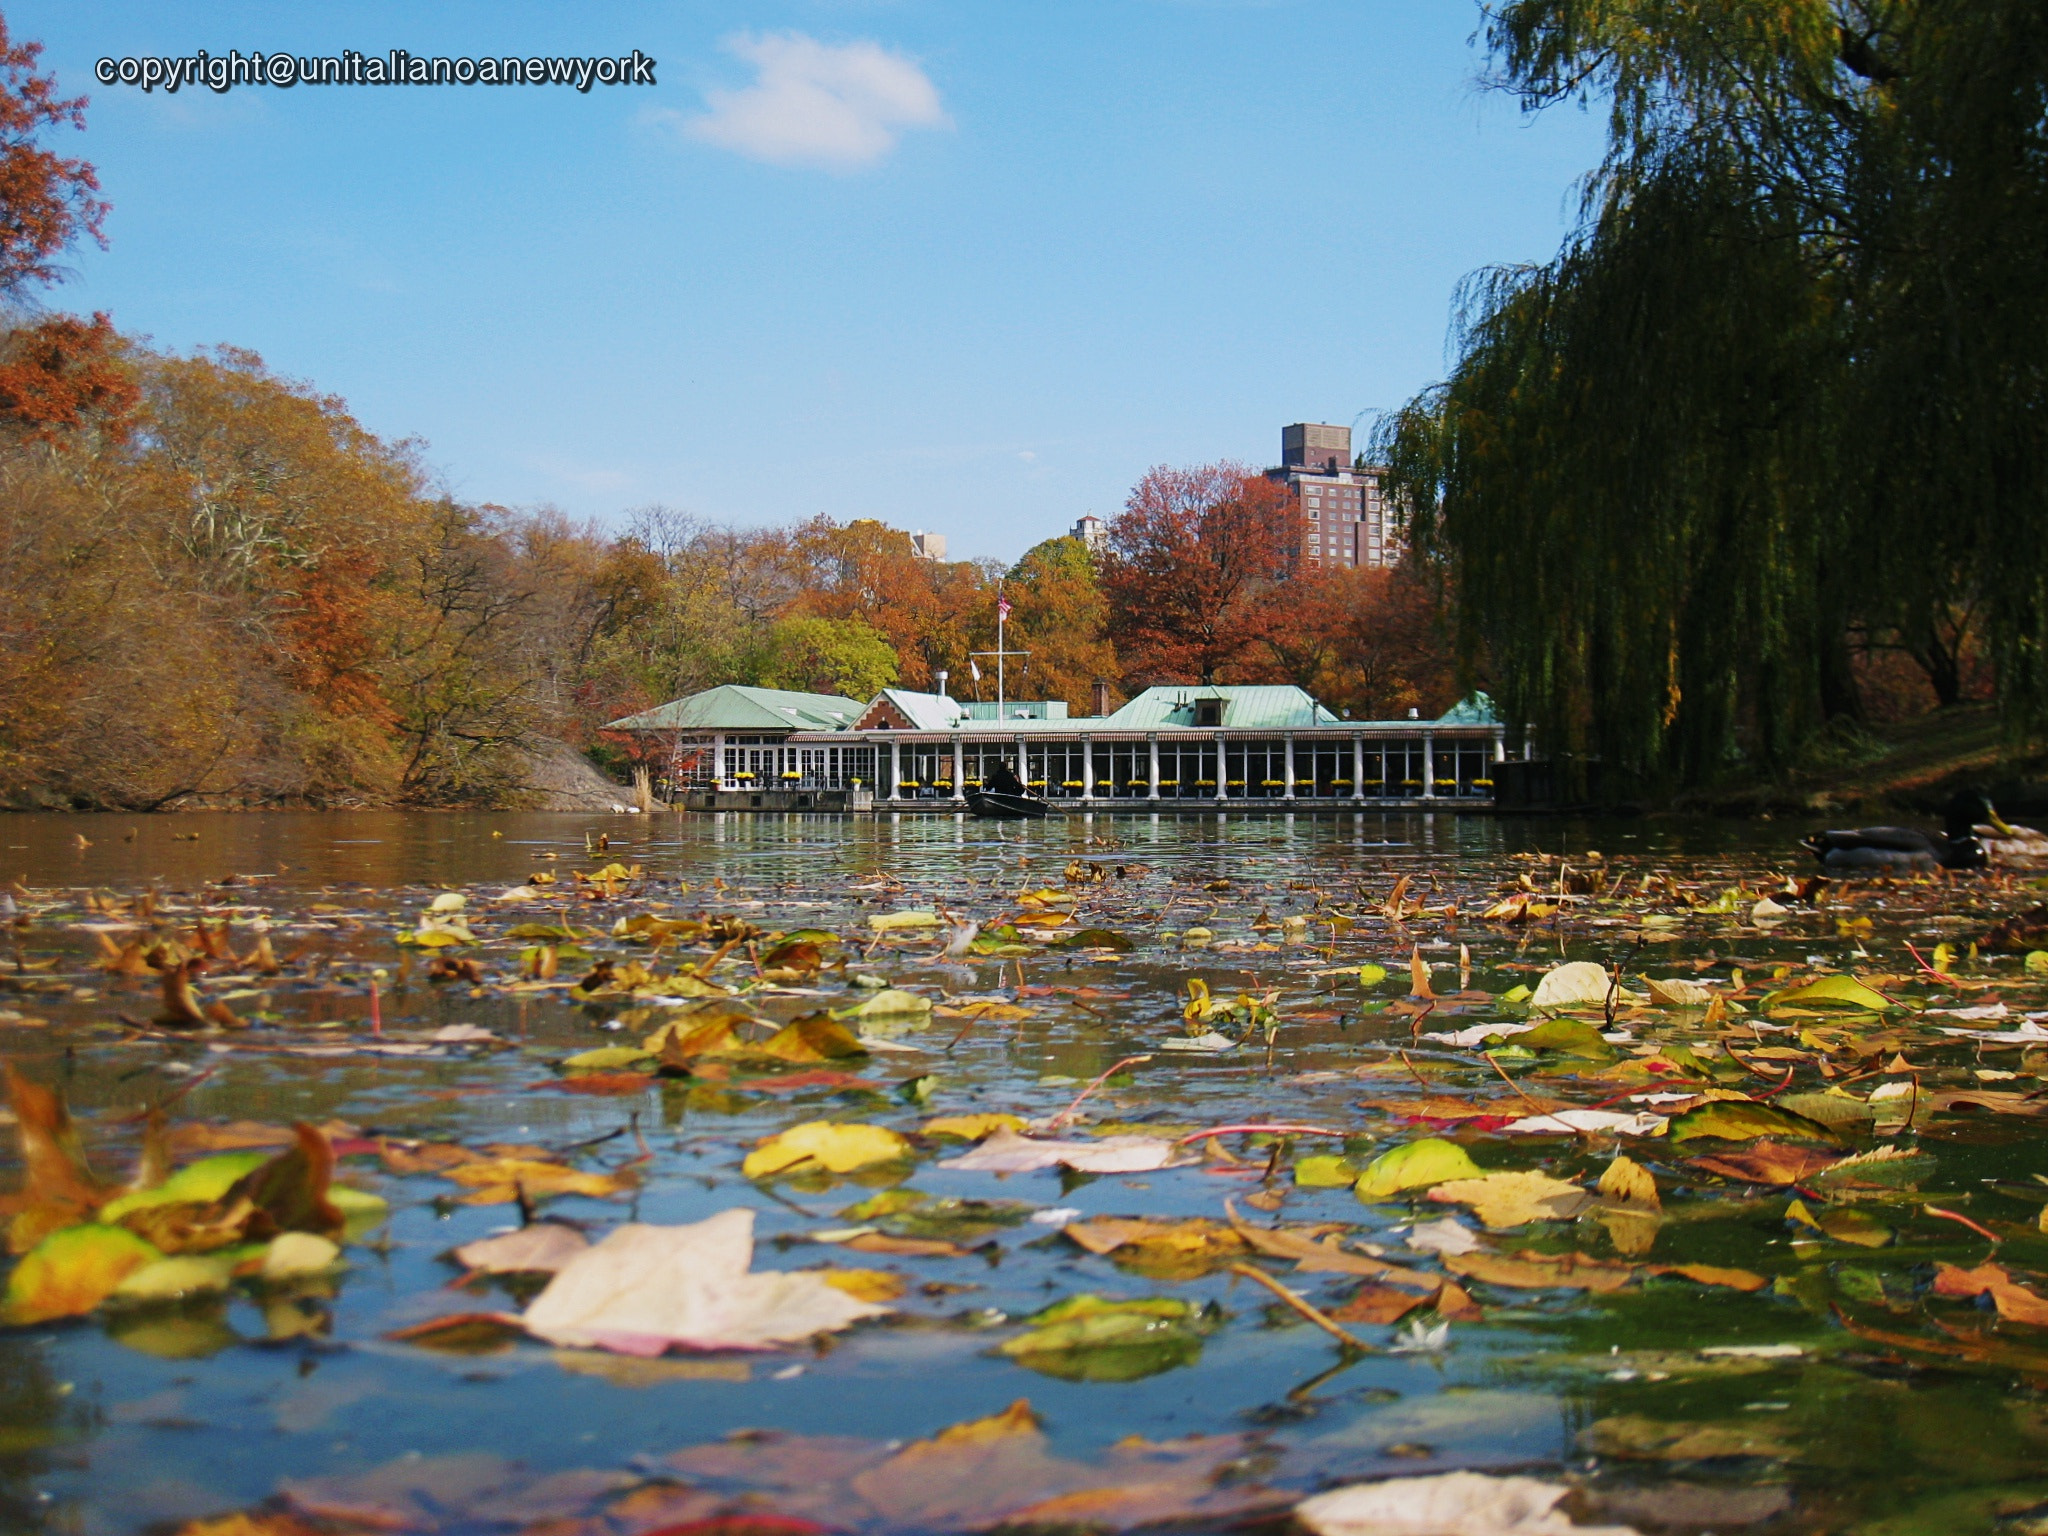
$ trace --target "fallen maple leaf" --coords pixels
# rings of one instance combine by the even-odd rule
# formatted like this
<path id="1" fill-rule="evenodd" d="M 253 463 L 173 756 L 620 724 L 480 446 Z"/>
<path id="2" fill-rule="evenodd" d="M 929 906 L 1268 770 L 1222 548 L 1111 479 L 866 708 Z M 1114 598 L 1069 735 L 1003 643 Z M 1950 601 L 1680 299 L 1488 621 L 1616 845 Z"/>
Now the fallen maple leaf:
<path id="1" fill-rule="evenodd" d="M 1573 1219 L 1595 1202 L 1592 1196 L 1578 1186 L 1535 1171 L 1497 1172 L 1478 1179 L 1453 1180 L 1430 1189 L 1426 1198 L 1436 1202 L 1470 1205 L 1486 1226 L 1497 1231 L 1536 1221 Z"/>
<path id="2" fill-rule="evenodd" d="M 1988 1262 L 1968 1271 L 1952 1264 L 1937 1262 L 1934 1294 L 1955 1298 L 1972 1298 L 1984 1294 L 1990 1294 L 2001 1319 L 2048 1327 L 2048 1300 L 2013 1279 L 2002 1266 Z"/>
<path id="3" fill-rule="evenodd" d="M 625 1354 L 656 1355 L 673 1346 L 696 1350 L 765 1349 L 844 1328 L 861 1319 L 883 1315 L 890 1309 L 859 1300 L 806 1272 L 752 1272 L 754 1211 L 738 1207 L 683 1227 L 627 1223 L 566 1263 L 520 1318 L 527 1331 L 556 1344 L 602 1348 Z"/>
<path id="4" fill-rule="evenodd" d="M 1152 1171 L 1198 1160 L 1167 1139 L 1132 1135 L 1106 1137 L 1093 1141 L 1028 1138 L 1006 1129 L 995 1132 L 973 1150 L 938 1164 L 941 1168 L 973 1171 L 1022 1172 L 1065 1166 L 1078 1172 L 1117 1173 Z"/>

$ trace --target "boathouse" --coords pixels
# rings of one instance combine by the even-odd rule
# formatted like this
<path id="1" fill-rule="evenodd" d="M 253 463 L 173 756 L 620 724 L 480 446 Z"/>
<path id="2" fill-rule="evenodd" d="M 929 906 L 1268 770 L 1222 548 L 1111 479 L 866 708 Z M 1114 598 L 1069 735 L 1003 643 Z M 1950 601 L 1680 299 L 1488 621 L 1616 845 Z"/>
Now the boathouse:
<path id="1" fill-rule="evenodd" d="M 996 759 L 1008 760 L 1032 789 L 1051 800 L 1102 808 L 1153 806 L 1325 807 L 1485 804 L 1493 795 L 1493 765 L 1505 756 L 1505 730 L 1484 695 L 1474 695 L 1435 720 L 1354 721 L 1340 718 L 1296 686 L 1172 685 L 1149 688 L 1110 714 L 1074 718 L 1060 701 L 1007 701 L 1001 706 L 888 688 L 869 702 L 729 684 L 615 721 L 603 729 L 636 739 L 641 756 L 665 766 L 674 792 L 692 809 L 952 809 Z"/>

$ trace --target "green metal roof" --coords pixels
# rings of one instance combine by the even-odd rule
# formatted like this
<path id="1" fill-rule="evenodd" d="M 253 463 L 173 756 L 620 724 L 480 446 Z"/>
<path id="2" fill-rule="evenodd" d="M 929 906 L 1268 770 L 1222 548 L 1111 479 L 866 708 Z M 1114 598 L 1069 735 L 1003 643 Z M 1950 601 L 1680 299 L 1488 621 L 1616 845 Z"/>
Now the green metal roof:
<path id="1" fill-rule="evenodd" d="M 1438 718 L 1437 723 L 1449 725 L 1492 725 L 1502 723 L 1491 698 L 1482 691 L 1476 691 L 1460 701 Z"/>
<path id="2" fill-rule="evenodd" d="M 1276 729 L 1343 722 L 1302 689 L 1293 686 L 1165 685 L 1146 689 L 1100 723 L 1108 729 L 1152 729 L 1164 726 L 1193 727 L 1196 723 L 1196 700 L 1221 699 L 1224 704 L 1221 724 L 1224 729 Z"/>
<path id="3" fill-rule="evenodd" d="M 608 730 L 662 730 L 685 729 L 736 732 L 771 730 L 828 730 L 849 728 L 867 707 L 864 703 L 842 697 L 738 685 L 722 685 L 607 724 Z"/>

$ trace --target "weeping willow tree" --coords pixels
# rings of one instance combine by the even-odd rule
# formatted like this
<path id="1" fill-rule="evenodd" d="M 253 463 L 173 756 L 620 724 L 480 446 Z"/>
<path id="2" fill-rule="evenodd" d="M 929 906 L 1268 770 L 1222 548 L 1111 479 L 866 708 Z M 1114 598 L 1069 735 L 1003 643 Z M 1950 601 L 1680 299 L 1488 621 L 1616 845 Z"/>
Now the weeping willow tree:
<path id="1" fill-rule="evenodd" d="M 1501 697 L 1556 753 L 1599 757 L 1640 780 L 1701 782 L 1736 760 L 1778 770 L 1825 721 L 1859 713 L 1851 637 L 1884 631 L 1915 645 L 1967 605 L 1981 615 L 2008 721 L 2023 736 L 2048 728 L 2048 467 L 2043 451 L 2048 395 L 2048 14 L 2037 0 L 1518 0 L 1487 15 L 1496 79 L 1533 109 L 1595 95 L 1611 103 L 1608 155 L 1587 180 L 1582 225 L 1548 266 L 1484 271 L 1461 290 L 1454 372 L 1385 422 L 1378 437 L 1417 552 L 1447 567 L 1462 647 L 1487 656 Z"/>

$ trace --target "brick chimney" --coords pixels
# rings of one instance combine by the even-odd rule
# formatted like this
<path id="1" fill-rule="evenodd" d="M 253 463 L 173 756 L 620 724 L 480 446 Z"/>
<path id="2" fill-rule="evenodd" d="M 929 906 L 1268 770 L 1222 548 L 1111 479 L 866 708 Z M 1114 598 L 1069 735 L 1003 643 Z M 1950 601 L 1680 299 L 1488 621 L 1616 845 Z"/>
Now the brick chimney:
<path id="1" fill-rule="evenodd" d="M 1107 716 L 1110 712 L 1110 686 L 1108 680 L 1103 678 L 1095 678 L 1092 685 L 1093 697 L 1093 713 L 1098 717 Z"/>

